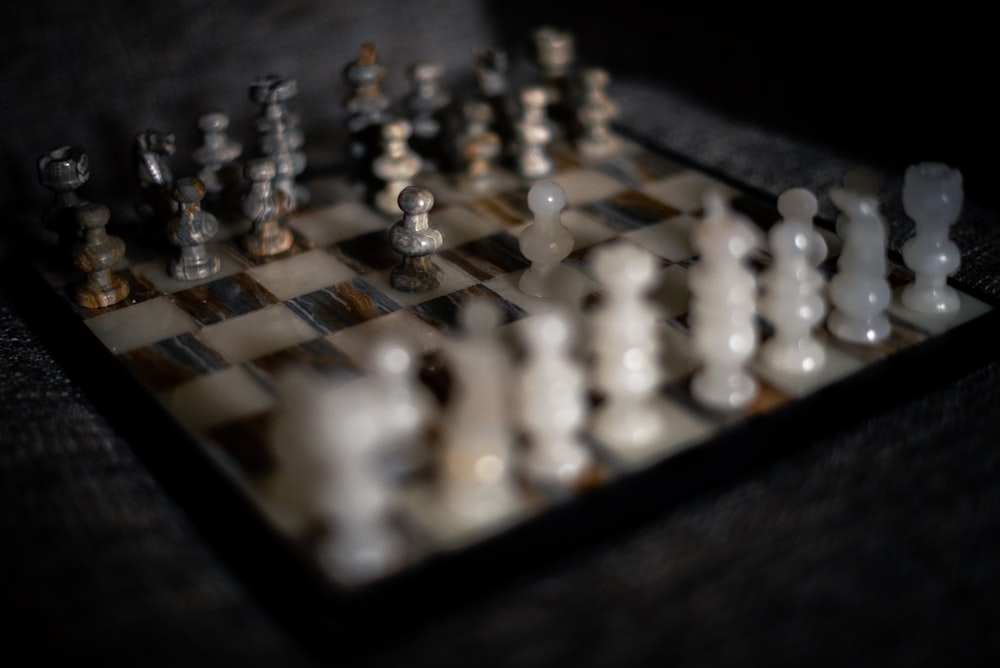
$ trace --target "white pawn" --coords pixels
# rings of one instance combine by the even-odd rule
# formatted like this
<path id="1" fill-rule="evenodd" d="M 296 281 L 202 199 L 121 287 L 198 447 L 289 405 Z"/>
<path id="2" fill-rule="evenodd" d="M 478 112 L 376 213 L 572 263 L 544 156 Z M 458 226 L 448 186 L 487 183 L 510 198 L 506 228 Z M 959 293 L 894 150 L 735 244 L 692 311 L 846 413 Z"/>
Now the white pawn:
<path id="1" fill-rule="evenodd" d="M 513 485 L 511 458 L 513 435 L 510 425 L 509 369 L 510 361 L 495 331 L 499 321 L 499 313 L 488 301 L 472 300 L 459 312 L 465 335 L 447 350 L 454 383 L 442 422 L 443 447 L 440 491 L 449 514 L 460 524 L 475 527 L 501 520 L 516 507 L 517 501 Z"/>
<path id="2" fill-rule="evenodd" d="M 821 254 L 815 250 L 815 242 L 823 238 L 812 228 L 811 219 L 789 216 L 772 227 L 768 236 L 773 263 L 760 276 L 761 293 L 760 310 L 774 328 L 774 335 L 761 346 L 760 357 L 765 366 L 780 373 L 798 375 L 816 372 L 824 366 L 826 358 L 824 349 L 812 334 L 813 328 L 821 321 L 825 311 L 825 305 L 822 293 L 824 282 L 823 276 L 815 267 L 815 259 Z M 803 190 L 814 202 L 816 197 Z M 826 248 L 824 241 L 822 249 L 824 256 Z M 779 197 L 779 211 L 783 201 Z M 792 192 L 787 191 L 782 198 Z"/>
<path id="3" fill-rule="evenodd" d="M 949 230 L 959 217 L 964 201 L 962 173 L 941 163 L 926 162 L 911 166 L 905 172 L 903 192 L 903 206 L 907 214 L 915 223 L 916 235 L 904 244 L 902 251 L 904 262 L 914 273 L 915 281 L 902 290 L 902 302 L 907 308 L 924 313 L 951 313 L 957 311 L 960 305 L 958 293 L 947 285 L 947 278 L 960 267 L 960 249 L 949 238 Z"/>
<path id="4" fill-rule="evenodd" d="M 386 433 L 380 397 L 371 385 L 359 384 L 332 387 L 325 381 L 299 374 L 286 376 L 281 382 L 282 403 L 277 412 L 272 436 L 279 454 L 279 468 L 273 493 L 280 508 L 290 514 L 300 535 L 314 534 L 317 526 L 325 528 L 317 550 L 318 561 L 336 575 L 351 581 L 367 581 L 386 574 L 400 562 L 404 553 L 403 541 L 389 523 L 395 503 L 392 487 L 383 478 L 379 465 L 382 443 Z"/>
<path id="5" fill-rule="evenodd" d="M 871 196 L 862 196 L 837 187 L 830 191 L 830 199 L 847 217 L 846 236 L 838 263 L 838 271 L 829 283 L 829 295 L 833 306 L 827 324 L 829 331 L 840 339 L 857 343 L 873 343 L 885 339 L 890 333 L 890 324 L 885 313 L 891 298 L 890 286 L 886 278 L 885 243 L 883 222 L 878 210 L 877 200 Z"/>
<path id="6" fill-rule="evenodd" d="M 543 178 L 551 174 L 554 169 L 554 162 L 547 152 L 547 146 L 555 137 L 555 132 L 547 113 L 547 105 L 549 101 L 545 88 L 541 86 L 528 86 L 521 93 L 521 115 L 516 127 L 519 151 L 518 156 L 518 170 L 521 176 L 528 179 Z"/>
<path id="7" fill-rule="evenodd" d="M 414 351 L 400 340 L 389 338 L 376 343 L 369 355 L 369 366 L 372 371 L 371 382 L 380 401 L 385 432 L 384 436 L 387 461 L 392 473 L 398 477 L 410 474 L 424 465 L 427 455 L 423 438 L 425 427 L 434 420 L 435 404 L 430 394 L 419 381 L 417 377 L 419 361 Z"/>
<path id="8" fill-rule="evenodd" d="M 641 449 L 651 446 L 661 439 L 667 427 L 656 401 L 660 380 L 660 350 L 657 328 L 660 312 L 647 296 L 656 283 L 658 263 L 648 251 L 626 241 L 595 249 L 590 260 L 596 276 L 605 289 L 606 299 L 591 317 L 590 347 L 594 357 L 593 375 L 595 388 L 603 395 L 604 401 L 593 416 L 592 434 L 606 444 L 619 447 Z"/>
<path id="9" fill-rule="evenodd" d="M 382 211 L 393 216 L 402 213 L 398 203 L 399 194 L 408 186 L 412 184 L 413 180 L 423 167 L 422 159 L 409 147 L 407 141 L 411 134 L 411 124 L 405 120 L 393 120 L 382 124 L 382 153 L 373 162 L 373 173 L 384 182 L 384 187 L 375 195 L 375 204 Z"/>
<path id="10" fill-rule="evenodd" d="M 733 410 L 746 407 L 756 395 L 758 388 L 756 380 L 744 368 L 756 351 L 758 337 L 755 320 L 756 300 L 756 278 L 744 263 L 755 244 L 756 232 L 748 220 L 729 209 L 718 192 L 711 191 L 705 194 L 705 218 L 694 230 L 692 242 L 701 256 L 690 272 L 690 287 L 692 294 L 690 313 L 690 325 L 694 349 L 702 364 L 693 377 L 691 388 L 694 397 L 705 406 L 718 410 Z"/>
<path id="11" fill-rule="evenodd" d="M 524 464 L 528 477 L 542 486 L 571 487 L 580 480 L 591 465 L 592 457 L 580 438 L 587 414 L 586 380 L 583 370 L 571 357 L 570 352 L 573 336 L 573 324 L 567 314 L 554 310 L 524 320 L 522 332 L 527 354 L 527 360 L 519 375 L 515 397 L 520 422 L 528 436 L 529 448 Z"/>
<path id="12" fill-rule="evenodd" d="M 620 142 L 610 129 L 610 124 L 620 115 L 620 107 L 607 95 L 607 89 L 610 79 L 608 72 L 602 68 L 589 68 L 582 71 L 580 76 L 583 89 L 583 101 L 576 115 L 582 129 L 582 134 L 577 143 L 581 154 L 589 159 L 605 158 L 618 152 L 620 148 Z"/>
<path id="13" fill-rule="evenodd" d="M 562 262 L 572 251 L 574 244 L 573 236 L 561 221 L 561 213 L 566 203 L 564 189 L 555 181 L 543 181 L 532 186 L 528 194 L 527 203 L 534 216 L 533 221 L 525 227 L 519 238 L 519 246 L 521 253 L 533 264 L 523 272 L 519 281 L 519 288 L 527 294 L 537 297 L 552 297 L 555 291 L 551 280 Z"/>
<path id="14" fill-rule="evenodd" d="M 818 200 L 812 192 L 804 188 L 793 188 L 785 191 L 778 197 L 777 208 L 782 220 L 796 226 L 796 233 L 802 235 L 800 241 L 809 245 L 810 249 L 807 259 L 811 266 L 817 267 L 826 259 L 828 248 L 825 240 L 812 223 L 818 212 Z"/>

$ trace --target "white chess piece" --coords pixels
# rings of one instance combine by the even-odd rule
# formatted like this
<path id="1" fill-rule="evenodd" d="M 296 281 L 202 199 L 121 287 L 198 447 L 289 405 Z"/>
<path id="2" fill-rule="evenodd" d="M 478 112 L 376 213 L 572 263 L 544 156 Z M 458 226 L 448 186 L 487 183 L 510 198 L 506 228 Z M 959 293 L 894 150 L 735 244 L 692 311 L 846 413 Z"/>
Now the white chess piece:
<path id="1" fill-rule="evenodd" d="M 800 242 L 809 244 L 810 250 L 807 258 L 811 266 L 815 267 L 819 265 L 826 259 L 828 249 L 825 239 L 814 226 L 813 221 L 818 212 L 818 200 L 812 192 L 804 188 L 792 188 L 785 191 L 778 197 L 777 204 L 778 211 L 784 221 L 796 224 L 797 234 L 803 235 Z"/>
<path id="2" fill-rule="evenodd" d="M 874 170 L 860 165 L 848 171 L 844 176 L 842 180 L 843 189 L 858 195 L 877 199 L 881 188 L 881 178 Z M 846 239 L 846 229 L 849 219 L 845 214 L 841 213 L 836 217 L 835 229 L 838 236 L 842 240 Z M 883 221 L 884 234 L 887 245 L 889 232 L 888 225 Z"/>
<path id="3" fill-rule="evenodd" d="M 382 154 L 375 159 L 372 167 L 374 174 L 384 182 L 384 187 L 375 195 L 375 204 L 380 210 L 391 215 L 403 213 L 398 203 L 399 195 L 407 186 L 411 185 L 414 177 L 419 173 L 423 166 L 421 158 L 408 146 L 408 139 L 413 132 L 409 121 L 401 120 L 388 121 L 382 125 Z"/>
<path id="4" fill-rule="evenodd" d="M 771 227 L 768 237 L 773 262 L 760 276 L 761 293 L 760 304 L 761 313 L 774 327 L 774 335 L 761 346 L 760 357 L 763 364 L 772 370 L 791 375 L 798 375 L 816 372 L 824 366 L 826 357 L 824 349 L 812 334 L 812 330 L 823 318 L 825 305 L 822 293 L 825 281 L 813 262 L 821 254 L 815 250 L 815 241 L 823 238 L 812 228 L 811 219 L 789 216 Z M 805 191 L 814 203 L 816 197 Z M 822 249 L 824 256 L 826 247 L 824 241 Z"/>
<path id="5" fill-rule="evenodd" d="M 748 220 L 732 211 L 717 192 L 709 191 L 705 196 L 705 217 L 693 232 L 693 244 L 700 254 L 700 258 L 690 271 L 690 287 L 692 294 L 690 313 L 690 325 L 694 349 L 701 363 L 692 380 L 691 389 L 693 396 L 705 406 L 719 410 L 731 410 L 743 408 L 755 397 L 758 390 L 757 382 L 744 368 L 756 350 L 758 338 L 755 321 L 756 301 L 756 277 L 744 264 L 756 241 L 757 233 Z"/>
<path id="6" fill-rule="evenodd" d="M 519 238 L 520 252 L 533 264 L 523 272 L 519 281 L 519 288 L 527 294 L 537 297 L 551 297 L 555 291 L 551 280 L 563 261 L 572 251 L 574 244 L 573 236 L 561 221 L 561 213 L 565 205 L 565 193 L 561 186 L 553 181 L 542 181 L 532 186 L 528 194 L 527 203 L 534 216 L 533 221 L 525 227 Z"/>
<path id="7" fill-rule="evenodd" d="M 885 312 L 890 302 L 891 292 L 886 276 L 884 229 L 876 199 L 871 196 L 862 196 L 837 187 L 830 191 L 830 199 L 847 216 L 846 235 L 836 274 L 829 283 L 829 294 L 833 307 L 827 321 L 827 327 L 832 334 L 844 340 L 859 343 L 874 343 L 886 338 L 892 330 Z"/>
<path id="8" fill-rule="evenodd" d="M 337 577 L 352 581 L 366 581 L 385 575 L 399 563 L 405 553 L 402 539 L 389 523 L 395 501 L 392 485 L 385 480 L 379 466 L 381 451 L 387 432 L 382 412 L 382 399 L 373 384 L 357 383 L 333 387 L 321 380 L 295 374 L 281 380 L 282 405 L 277 415 L 273 437 L 280 446 L 278 480 L 276 485 L 277 503 L 292 514 L 301 533 L 314 533 L 317 525 L 326 529 L 317 548 L 317 559 Z"/>
<path id="9" fill-rule="evenodd" d="M 458 523 L 476 527 L 502 520 L 517 506 L 511 467 L 513 433 L 510 428 L 509 357 L 495 334 L 500 314 L 488 301 L 472 300 L 459 312 L 465 335 L 447 350 L 454 384 L 441 422 L 443 441 L 440 490 L 448 512 Z"/>
<path id="10" fill-rule="evenodd" d="M 589 259 L 598 280 L 604 287 L 607 299 L 591 316 L 590 349 L 594 356 L 593 383 L 605 399 L 594 414 L 591 429 L 594 436 L 609 445 L 640 449 L 653 445 L 663 437 L 667 426 L 655 401 L 661 377 L 657 324 L 660 313 L 647 296 L 657 280 L 657 262 L 648 251 L 627 242 L 619 242 L 608 246 L 597 247 Z"/>
<path id="11" fill-rule="evenodd" d="M 519 420 L 528 436 L 530 447 L 523 463 L 529 478 L 544 486 L 568 487 L 578 481 L 591 464 L 592 458 L 580 436 L 587 414 L 586 380 L 582 367 L 570 357 L 570 348 L 573 338 L 573 324 L 568 315 L 557 309 L 522 320 L 522 337 L 527 353 L 527 359 L 520 373 L 514 398 L 518 409 Z"/>
<path id="12" fill-rule="evenodd" d="M 528 179 L 544 178 L 552 173 L 555 167 L 554 162 L 547 152 L 547 146 L 555 137 L 555 133 L 547 114 L 546 107 L 549 101 L 545 88 L 541 86 L 527 86 L 521 93 L 521 116 L 516 126 L 518 141 L 518 170 L 521 176 Z"/>
<path id="13" fill-rule="evenodd" d="M 902 291 L 902 302 L 909 309 L 925 313 L 952 313 L 959 309 L 960 303 L 957 291 L 947 285 L 947 278 L 960 267 L 960 249 L 949 238 L 949 230 L 959 217 L 964 201 L 962 173 L 941 163 L 926 162 L 910 166 L 905 172 L 903 192 L 903 206 L 907 214 L 915 223 L 916 235 L 904 244 L 902 251 L 904 262 L 914 273 L 915 280 Z"/>

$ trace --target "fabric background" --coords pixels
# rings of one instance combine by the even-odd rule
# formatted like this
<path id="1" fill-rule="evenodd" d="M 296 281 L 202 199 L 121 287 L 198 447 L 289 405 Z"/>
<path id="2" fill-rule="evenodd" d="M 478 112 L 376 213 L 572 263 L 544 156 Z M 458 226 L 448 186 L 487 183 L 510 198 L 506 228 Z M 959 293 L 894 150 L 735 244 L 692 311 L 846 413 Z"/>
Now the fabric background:
<path id="1" fill-rule="evenodd" d="M 315 656 L 257 598 L 123 437 L 75 378 L 55 360 L 9 299 L 16 285 L 2 285 L 0 299 L 0 600 L 7 647 L 28 652 L 8 665 L 480 666 L 485 665 L 995 665 L 1000 657 L 1000 419 L 1000 366 L 997 356 L 935 388 L 902 392 L 891 407 L 800 444 L 792 454 L 663 511 L 642 524 L 439 613 L 415 619 L 404 634 L 375 638 L 360 655 Z M 793 185 L 814 188 L 828 217 L 833 213 L 825 194 L 851 165 L 870 163 L 886 175 L 882 201 L 896 250 L 912 231 L 897 202 L 903 167 L 918 160 L 940 160 L 963 169 L 967 188 L 966 213 L 952 235 L 963 251 L 962 281 L 1000 298 L 1000 234 L 997 226 L 995 109 L 975 80 L 995 59 L 983 20 L 958 14 L 913 15 L 906 24 L 815 12 L 786 16 L 767 9 L 739 15 L 717 6 L 648 9 L 624 3 L 588 9 L 566 3 L 424 1 L 214 3 L 22 2 L 5 11 L 0 119 L 4 254 L 16 253 L 16 240 L 51 198 L 37 182 L 34 164 L 39 153 L 68 142 L 86 147 L 93 164 L 87 196 L 120 211 L 134 198 L 128 153 L 134 133 L 151 126 L 177 132 L 180 162 L 198 142 L 196 116 L 213 107 L 230 112 L 233 135 L 246 139 L 253 112 L 245 90 L 255 75 L 276 70 L 296 77 L 310 169 L 319 171 L 339 160 L 344 87 L 339 73 L 364 41 L 374 41 L 391 71 L 385 87 L 396 96 L 404 90 L 403 66 L 420 58 L 441 59 L 457 86 L 477 46 L 509 45 L 524 49 L 531 28 L 546 22 L 576 30 L 583 61 L 608 66 L 624 124 L 657 143 L 774 196 Z"/>

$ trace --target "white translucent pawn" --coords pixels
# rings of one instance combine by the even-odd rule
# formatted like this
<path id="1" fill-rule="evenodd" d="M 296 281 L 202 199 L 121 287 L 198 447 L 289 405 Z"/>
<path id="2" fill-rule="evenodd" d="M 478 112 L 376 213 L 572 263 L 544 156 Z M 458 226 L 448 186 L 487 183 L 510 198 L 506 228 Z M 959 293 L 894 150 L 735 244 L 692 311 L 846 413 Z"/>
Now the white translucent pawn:
<path id="1" fill-rule="evenodd" d="M 827 257 L 828 249 L 825 239 L 814 227 L 813 221 L 817 214 L 819 207 L 817 198 L 812 192 L 804 188 L 792 188 L 785 191 L 777 198 L 777 209 L 784 222 L 796 225 L 796 233 L 803 235 L 796 242 L 807 243 L 810 249 L 807 259 L 811 266 L 815 267 L 821 264 Z"/>
<path id="2" fill-rule="evenodd" d="M 590 349 L 594 356 L 593 385 L 605 399 L 594 414 L 591 430 L 596 439 L 613 446 L 641 449 L 652 445 L 661 439 L 667 427 L 656 402 L 658 387 L 661 380 L 660 351 L 657 328 L 660 312 L 647 296 L 656 283 L 658 266 L 654 257 L 647 251 L 626 241 L 595 249 L 590 261 L 598 281 L 603 285 L 606 299 L 591 316 Z"/>
<path id="3" fill-rule="evenodd" d="M 426 459 L 425 443 L 422 437 L 425 429 L 435 418 L 435 404 L 428 390 L 421 385 L 417 377 L 419 361 L 413 349 L 401 340 L 389 338 L 377 342 L 369 353 L 370 381 L 380 399 L 385 431 L 385 448 L 389 467 L 395 476 L 405 476 L 422 467 Z"/>
<path id="4" fill-rule="evenodd" d="M 567 314 L 556 309 L 522 321 L 522 338 L 526 347 L 527 359 L 520 373 L 514 398 L 518 409 L 519 420 L 528 436 L 530 448 L 523 464 L 529 478 L 542 486 L 571 487 L 578 482 L 592 464 L 592 457 L 580 437 L 587 415 L 586 379 L 582 367 L 571 358 L 570 349 L 573 339 L 573 322 Z"/>
<path id="5" fill-rule="evenodd" d="M 757 381 L 746 371 L 746 365 L 756 352 L 758 337 L 755 320 L 756 302 L 756 278 L 744 262 L 753 248 L 757 235 L 749 220 L 731 210 L 717 192 L 711 191 L 705 194 L 704 209 L 707 215 L 694 230 L 692 240 L 701 257 L 690 271 L 690 289 L 692 293 L 690 312 L 690 326 L 694 349 L 701 363 L 692 380 L 691 389 L 693 396 L 703 405 L 718 410 L 735 410 L 747 406 L 758 393 Z"/>
<path id="6" fill-rule="evenodd" d="M 512 479 L 511 455 L 513 443 L 510 416 L 509 378 L 510 360 L 495 331 L 499 321 L 499 313 L 491 303 L 473 299 L 459 312 L 464 335 L 447 350 L 454 383 L 442 422 L 443 448 L 440 491 L 449 514 L 460 524 L 475 527 L 501 520 L 517 505 Z"/>
<path id="7" fill-rule="evenodd" d="M 795 375 L 814 373 L 825 365 L 826 355 L 822 346 L 812 334 L 814 328 L 822 319 L 825 312 L 825 304 L 823 296 L 824 278 L 815 267 L 815 241 L 823 239 L 812 227 L 811 222 L 800 218 L 787 217 L 772 227 L 768 236 L 773 263 L 760 276 L 761 295 L 760 302 L 761 313 L 774 327 L 774 335 L 761 346 L 760 359 L 765 366 L 780 373 Z M 825 256 L 825 241 L 822 248 Z"/>
<path id="8" fill-rule="evenodd" d="M 408 186 L 412 184 L 413 180 L 423 167 L 422 159 L 409 146 L 407 141 L 411 134 L 411 124 L 405 120 L 393 120 L 382 124 L 382 153 L 374 160 L 372 169 L 375 175 L 384 182 L 384 187 L 375 195 L 375 204 L 382 211 L 393 216 L 402 213 L 398 203 L 399 194 Z"/>
<path id="9" fill-rule="evenodd" d="M 547 146 L 555 137 L 553 126 L 547 114 L 547 105 L 549 101 L 545 88 L 541 86 L 527 86 L 521 93 L 521 114 L 516 126 L 518 145 L 518 170 L 521 176 L 528 179 L 544 178 L 554 171 L 554 162 L 547 152 Z"/>
<path id="10" fill-rule="evenodd" d="M 561 221 L 561 214 L 566 202 L 564 189 L 555 181 L 543 181 L 533 185 L 528 194 L 527 203 L 534 216 L 533 220 L 522 232 L 519 239 L 519 249 L 532 265 L 523 272 L 519 281 L 519 290 L 536 297 L 552 297 L 555 291 L 552 280 L 562 262 L 572 251 L 574 244 L 573 236 Z"/>
<path id="11" fill-rule="evenodd" d="M 272 493 L 280 509 L 286 512 L 300 536 L 314 534 L 318 525 L 326 528 L 316 549 L 319 562 L 338 577 L 353 581 L 367 581 L 386 574 L 398 564 L 405 554 L 401 536 L 390 526 L 390 517 L 395 505 L 393 489 L 382 476 L 379 465 L 380 449 L 387 433 L 382 412 L 382 400 L 372 385 L 358 384 L 333 387 L 326 381 L 295 373 L 280 380 L 282 401 L 276 414 L 272 437 L 279 455 L 279 467 Z"/>
<path id="12" fill-rule="evenodd" d="M 964 201 L 962 172 L 940 163 L 925 162 L 908 167 L 904 175 L 903 200 L 904 210 L 915 223 L 915 236 L 905 243 L 902 249 L 903 261 L 914 273 L 914 282 L 903 289 L 901 297 L 906 308 L 925 313 L 952 313 L 960 308 L 958 293 L 947 285 L 947 278 L 959 268 L 961 259 L 959 247 L 949 239 L 949 230 L 959 217 Z"/>
<path id="13" fill-rule="evenodd" d="M 871 196 L 862 196 L 840 188 L 830 190 L 830 199 L 847 216 L 846 237 L 838 262 L 838 271 L 829 284 L 829 296 L 833 306 L 826 325 L 832 334 L 844 340 L 859 343 L 873 343 L 885 339 L 890 333 L 890 324 L 885 313 L 891 298 L 890 286 L 886 278 L 885 243 L 883 222 L 878 210 L 877 200 Z"/>

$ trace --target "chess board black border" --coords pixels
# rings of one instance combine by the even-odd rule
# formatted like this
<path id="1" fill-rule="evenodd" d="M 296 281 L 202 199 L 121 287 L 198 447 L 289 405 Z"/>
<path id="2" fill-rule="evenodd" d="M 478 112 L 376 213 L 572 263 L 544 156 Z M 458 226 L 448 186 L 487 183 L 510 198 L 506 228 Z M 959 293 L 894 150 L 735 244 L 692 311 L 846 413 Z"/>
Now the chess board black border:
<path id="1" fill-rule="evenodd" d="M 437 611 L 498 590 L 506 583 L 626 532 L 698 495 L 717 490 L 778 459 L 970 371 L 997 356 L 1000 322 L 997 300 L 951 279 L 952 285 L 994 307 L 986 314 L 889 356 L 804 397 L 741 420 L 696 446 L 613 480 L 461 550 L 434 555 L 400 573 L 366 586 L 339 588 L 267 520 L 235 482 L 130 373 L 21 254 L 14 254 L 0 268 L 0 275 L 13 305 L 102 416 L 115 428 L 205 539 L 266 609 L 292 634 L 318 654 L 340 656 L 432 620 Z M 622 134 L 651 151 L 731 185 L 763 205 L 773 205 L 775 198 L 665 149 L 623 128 Z M 817 223 L 833 229 L 828 220 Z"/>

